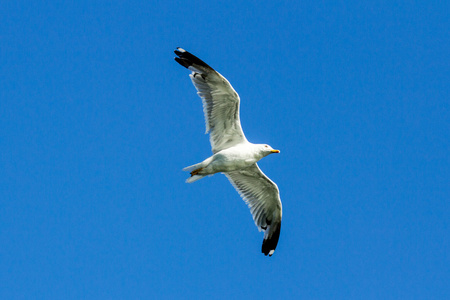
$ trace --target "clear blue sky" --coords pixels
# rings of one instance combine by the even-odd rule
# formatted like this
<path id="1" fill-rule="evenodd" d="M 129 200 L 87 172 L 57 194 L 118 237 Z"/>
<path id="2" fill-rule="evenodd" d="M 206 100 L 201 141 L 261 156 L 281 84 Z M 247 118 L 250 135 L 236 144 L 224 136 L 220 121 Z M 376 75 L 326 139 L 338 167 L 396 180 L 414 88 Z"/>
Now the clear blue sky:
<path id="1" fill-rule="evenodd" d="M 266 1 L 3 1 L 0 5 L 0 299 L 8 299 L 346 299 L 450 299 L 450 57 L 450 4 L 446 1 L 290 1 L 286 2 Z M 271 259 L 260 253 L 262 239 L 243 201 L 221 173 L 188 185 L 182 168 L 202 160 L 211 154 L 200 102 L 185 70 L 173 60 L 173 50 L 179 46 L 195 54 L 222 73 L 241 96 L 241 122 L 249 141 L 268 143 L 282 152 L 268 157 L 259 163 L 264 172 L 279 185 L 283 207 L 283 226 L 277 250 Z"/>

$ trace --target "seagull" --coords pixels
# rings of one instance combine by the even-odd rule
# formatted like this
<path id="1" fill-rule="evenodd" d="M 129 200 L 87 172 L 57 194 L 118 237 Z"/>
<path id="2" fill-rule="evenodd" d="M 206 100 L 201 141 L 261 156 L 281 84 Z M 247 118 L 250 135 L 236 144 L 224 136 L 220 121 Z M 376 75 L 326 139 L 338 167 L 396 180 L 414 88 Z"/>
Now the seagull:
<path id="1" fill-rule="evenodd" d="M 192 54 L 181 48 L 177 48 L 174 53 L 179 57 L 175 57 L 176 62 L 191 71 L 190 77 L 202 100 L 206 126 L 206 133 L 210 132 L 210 139 L 213 155 L 201 162 L 185 168 L 182 170 L 189 172 L 191 176 L 185 181 L 190 184 L 206 176 L 221 172 L 226 176 L 248 206 L 259 231 L 264 231 L 264 237 L 262 247 L 262 254 L 272 256 L 276 248 L 280 234 L 282 215 L 282 206 L 277 185 L 264 174 L 257 165 L 258 161 L 267 155 L 281 152 L 266 144 L 252 144 L 246 138 L 241 127 L 239 113 L 240 98 L 229 82 L 220 74 L 207 64 Z"/>

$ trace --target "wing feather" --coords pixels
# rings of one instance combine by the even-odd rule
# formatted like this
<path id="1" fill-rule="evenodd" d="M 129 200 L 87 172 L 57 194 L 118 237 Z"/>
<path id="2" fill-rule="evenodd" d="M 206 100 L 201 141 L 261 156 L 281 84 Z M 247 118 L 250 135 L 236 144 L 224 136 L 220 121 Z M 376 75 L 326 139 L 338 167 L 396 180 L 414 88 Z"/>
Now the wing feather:
<path id="1" fill-rule="evenodd" d="M 282 206 L 277 185 L 264 174 L 259 168 L 257 163 L 245 169 L 224 173 L 249 207 L 255 223 L 259 230 L 265 232 L 262 248 L 262 253 L 272 255 L 277 245 L 280 233 L 282 214 Z"/>
<path id="2" fill-rule="evenodd" d="M 247 141 L 241 127 L 239 113 L 240 98 L 229 82 L 220 74 L 208 65 L 198 58 L 190 53 L 180 48 L 174 51 L 177 56 L 175 59 L 178 63 L 192 71 L 190 77 L 202 100 L 206 126 L 206 133 L 210 132 L 210 141 L 213 153 Z"/>

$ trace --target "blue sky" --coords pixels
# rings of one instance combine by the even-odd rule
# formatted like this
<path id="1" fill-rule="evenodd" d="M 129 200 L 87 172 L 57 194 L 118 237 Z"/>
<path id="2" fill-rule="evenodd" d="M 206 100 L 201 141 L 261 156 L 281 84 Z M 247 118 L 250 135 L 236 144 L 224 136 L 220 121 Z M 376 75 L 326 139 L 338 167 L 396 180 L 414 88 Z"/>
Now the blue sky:
<path id="1" fill-rule="evenodd" d="M 449 4 L 444 1 L 290 1 L 286 2 L 264 1 L 227 2 L 223 1 L 4 1 L 0 6 L 0 98 L 0 299 L 231 299 L 450 299 L 450 183 L 450 75 Z M 182 168 L 202 160 L 211 154 L 200 102 L 185 70 L 173 60 L 173 51 L 178 45 L 200 57 L 227 78 L 241 97 L 241 123 L 249 141 L 270 144 L 282 152 L 260 161 L 260 168 L 279 185 L 283 207 L 283 225 L 278 249 L 270 259 L 260 253 L 262 239 L 243 201 L 221 173 L 188 185 Z"/>

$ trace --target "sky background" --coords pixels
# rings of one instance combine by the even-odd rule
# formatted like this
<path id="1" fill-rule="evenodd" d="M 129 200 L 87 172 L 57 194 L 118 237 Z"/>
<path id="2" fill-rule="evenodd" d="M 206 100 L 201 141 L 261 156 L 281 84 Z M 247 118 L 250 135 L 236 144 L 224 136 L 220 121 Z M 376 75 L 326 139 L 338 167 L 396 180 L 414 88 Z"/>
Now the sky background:
<path id="1" fill-rule="evenodd" d="M 450 36 L 449 1 L 260 1 L 1 1 L 0 12 L 0 299 L 426 299 L 450 299 Z M 182 47 L 203 59 L 227 78 L 241 97 L 241 120 L 246 137 L 254 143 L 267 143 L 282 152 L 263 159 L 259 166 L 279 186 L 283 207 L 283 225 L 277 250 L 271 258 L 260 253 L 263 234 L 259 233 L 244 202 L 221 173 L 188 185 L 182 168 L 201 161 L 211 155 L 201 104 L 186 71 L 173 60 L 175 47 Z"/>

